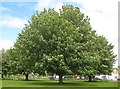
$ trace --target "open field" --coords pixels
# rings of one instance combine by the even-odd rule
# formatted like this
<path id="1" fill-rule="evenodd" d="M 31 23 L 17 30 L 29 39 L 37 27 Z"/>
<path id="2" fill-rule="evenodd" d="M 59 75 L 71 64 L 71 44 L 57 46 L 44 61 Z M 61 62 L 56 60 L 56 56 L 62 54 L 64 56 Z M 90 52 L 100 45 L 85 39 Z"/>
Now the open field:
<path id="1" fill-rule="evenodd" d="M 73 80 L 75 79 L 68 80 L 64 80 L 64 83 L 60 85 L 60 83 L 59 85 L 57 80 L 52 81 L 54 80 L 44 79 L 40 79 L 38 80 L 31 80 L 27 81 L 21 80 L 2 80 L 2 87 L 43 87 L 41 88 L 44 89 L 50 89 L 51 86 L 51 89 L 55 89 L 54 88 L 56 89 L 57 86 L 57 88 L 61 87 L 60 88 L 62 87 L 62 89 L 69 89 L 66 87 L 71 87 L 71 89 L 73 89 L 73 86 L 74 88 L 74 89 L 80 89 L 80 87 L 107 87 L 105 88 L 110 87 L 108 88 L 113 87 L 115 88 L 118 87 L 118 82 L 108 81 L 104 81 L 90 82 L 79 80 Z M 46 88 L 42 88 L 44 87 L 46 87 Z M 50 88 L 47 88 L 48 86 Z M 77 88 L 75 88 L 75 87 L 79 87 Z"/>

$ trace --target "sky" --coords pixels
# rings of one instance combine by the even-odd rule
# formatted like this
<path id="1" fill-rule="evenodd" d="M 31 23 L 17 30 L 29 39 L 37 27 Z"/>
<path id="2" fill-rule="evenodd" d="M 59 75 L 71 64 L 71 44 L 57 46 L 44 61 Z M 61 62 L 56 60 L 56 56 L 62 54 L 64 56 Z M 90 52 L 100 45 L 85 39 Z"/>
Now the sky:
<path id="1" fill-rule="evenodd" d="M 120 0 L 30 0 L 20 0 L 22 1 L 16 0 L 1 0 L 0 5 L 1 10 L 0 13 L 0 49 L 5 48 L 3 49 L 8 49 L 13 46 L 18 36 L 18 35 L 24 27 L 28 20 L 30 20 L 32 15 L 38 10 L 38 11 L 42 11 L 45 8 L 53 8 L 57 11 L 65 4 L 71 4 L 71 5 L 79 7 L 81 12 L 86 13 L 84 14 L 90 18 L 90 22 L 93 29 L 94 30 L 98 33 L 96 34 L 105 36 L 108 40 L 108 41 L 114 45 L 114 49 L 113 50 L 116 55 L 118 55 L 118 1 Z M 119 66 L 118 65 L 118 62 L 116 62 L 115 67 Z"/>

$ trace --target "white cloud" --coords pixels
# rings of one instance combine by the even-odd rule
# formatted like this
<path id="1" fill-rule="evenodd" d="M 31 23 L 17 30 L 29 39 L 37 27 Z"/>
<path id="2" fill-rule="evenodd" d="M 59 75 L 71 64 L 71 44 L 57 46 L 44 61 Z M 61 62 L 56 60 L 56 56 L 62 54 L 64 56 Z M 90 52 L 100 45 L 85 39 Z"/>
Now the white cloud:
<path id="1" fill-rule="evenodd" d="M 62 2 L 53 0 L 39 0 L 37 6 L 34 7 L 35 10 L 42 11 L 45 7 L 46 9 L 53 8 L 54 8 L 58 13 L 60 8 L 61 10 L 63 3 Z"/>
<path id="2" fill-rule="evenodd" d="M 117 55 L 118 54 L 118 50 L 115 50 L 119 48 L 117 47 L 118 41 L 118 12 L 116 11 L 118 11 L 117 7 L 118 9 L 118 4 L 117 0 L 116 1 L 114 0 L 108 0 L 110 1 L 104 0 L 79 0 L 82 2 L 79 2 L 83 5 L 84 9 L 83 12 L 90 17 L 91 24 L 94 30 L 96 30 L 99 35 L 104 35 L 109 41 L 115 45 L 115 47 L 114 51 Z"/>
<path id="3" fill-rule="evenodd" d="M 15 43 L 11 42 L 13 41 L 7 40 L 0 39 L 0 51 L 3 47 L 4 49 L 8 49 L 14 46 L 12 45 Z"/>
<path id="4" fill-rule="evenodd" d="M 115 13 L 113 14 L 117 13 L 116 10 L 117 12 L 117 7 L 118 5 L 117 4 L 119 0 L 61 0 L 64 2 L 74 2 L 83 6 L 85 10 L 90 11 L 94 11 L 98 10 L 109 14 L 111 13 Z"/>
<path id="5" fill-rule="evenodd" d="M 92 11 L 99 10 L 108 14 L 112 14 L 110 13 L 114 14 L 118 12 L 116 12 L 117 10 L 117 6 L 118 0 L 80 0 L 79 3 L 81 3 L 84 7 L 86 9 L 89 11 Z"/>
<path id="6" fill-rule="evenodd" d="M 58 13 L 60 8 L 61 9 L 62 9 L 63 3 L 62 2 L 58 2 L 56 5 L 55 9 Z"/>
<path id="7" fill-rule="evenodd" d="M 27 20 L 22 19 L 17 17 L 7 16 L 2 16 L 1 21 L 0 19 L 0 24 L 3 26 L 15 28 L 19 28 L 22 29 L 23 28 L 26 23 L 27 25 Z"/>
<path id="8" fill-rule="evenodd" d="M 90 18 L 90 21 L 92 26 L 94 30 L 96 30 L 99 35 L 103 35 L 111 42 L 112 42 L 116 39 L 118 38 L 118 27 L 117 18 L 118 20 L 117 15 L 110 15 L 108 16 L 103 13 L 93 12 L 87 12 L 87 14 Z"/>
<path id="9" fill-rule="evenodd" d="M 39 1 L 36 7 L 37 10 L 43 10 L 45 8 L 51 7 L 49 5 L 52 0 L 39 0 Z"/>
<path id="10" fill-rule="evenodd" d="M 5 7 L 1 6 L 1 10 L 4 11 L 12 11 L 10 9 Z"/>

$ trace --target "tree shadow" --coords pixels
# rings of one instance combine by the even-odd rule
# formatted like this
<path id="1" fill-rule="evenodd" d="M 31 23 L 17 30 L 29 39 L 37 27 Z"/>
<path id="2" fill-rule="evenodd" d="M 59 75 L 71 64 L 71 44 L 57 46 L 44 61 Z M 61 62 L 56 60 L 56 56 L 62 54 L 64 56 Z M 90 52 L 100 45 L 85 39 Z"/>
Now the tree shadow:
<path id="1" fill-rule="evenodd" d="M 101 81 L 84 81 L 87 82 L 91 83 L 94 82 L 103 82 Z"/>
<path id="2" fill-rule="evenodd" d="M 38 82 L 34 82 L 30 83 L 31 85 L 44 86 L 86 86 L 84 87 L 91 86 L 97 86 L 93 84 L 87 84 L 84 82 L 80 83 L 82 82 L 76 82 L 78 83 L 74 82 L 76 83 L 70 82 L 64 82 L 61 84 L 60 85 L 58 81 L 41 81 L 43 82 L 40 81 Z"/>

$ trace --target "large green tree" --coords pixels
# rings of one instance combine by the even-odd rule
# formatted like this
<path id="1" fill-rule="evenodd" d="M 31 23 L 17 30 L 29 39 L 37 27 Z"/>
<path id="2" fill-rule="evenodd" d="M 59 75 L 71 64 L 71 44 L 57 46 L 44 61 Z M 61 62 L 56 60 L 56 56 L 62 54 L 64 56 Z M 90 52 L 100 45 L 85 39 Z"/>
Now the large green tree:
<path id="1" fill-rule="evenodd" d="M 101 74 L 107 74 L 112 71 L 111 70 L 113 62 L 115 57 L 113 51 L 112 52 L 113 46 L 102 36 L 98 36 L 94 30 L 92 30 L 92 28 L 90 24 L 89 18 L 82 13 L 78 7 L 74 7 L 71 5 L 64 5 L 58 14 L 54 9 L 47 9 L 49 10 L 43 9 L 45 10 L 39 13 L 38 12 L 32 16 L 31 21 L 27 21 L 29 22 L 22 31 L 19 35 L 19 36 L 14 46 L 14 53 L 17 55 L 15 59 L 20 63 L 21 69 L 25 72 L 26 76 L 26 80 L 28 80 L 28 76 L 29 72 L 37 71 L 43 74 L 44 74 L 46 70 L 48 73 L 55 74 L 59 75 L 59 83 L 63 83 L 63 76 L 69 74 L 76 74 L 85 75 L 89 76 L 89 81 L 91 81 L 91 77 L 92 75 Z M 103 68 L 104 70 L 101 69 Z"/>

